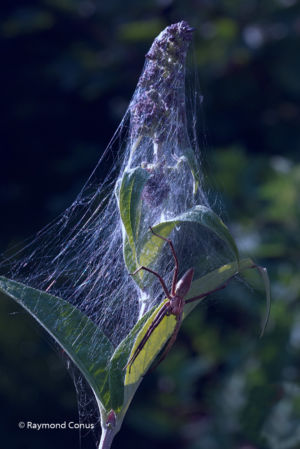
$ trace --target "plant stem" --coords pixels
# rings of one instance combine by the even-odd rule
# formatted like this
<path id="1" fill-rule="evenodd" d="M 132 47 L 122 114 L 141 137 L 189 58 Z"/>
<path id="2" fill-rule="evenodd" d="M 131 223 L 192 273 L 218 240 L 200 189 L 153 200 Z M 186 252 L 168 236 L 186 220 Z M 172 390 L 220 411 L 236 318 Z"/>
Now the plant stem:
<path id="1" fill-rule="evenodd" d="M 101 438 L 98 449 L 110 449 L 111 447 L 112 442 L 116 432 L 115 431 L 113 428 L 108 427 L 106 428 L 102 428 Z"/>

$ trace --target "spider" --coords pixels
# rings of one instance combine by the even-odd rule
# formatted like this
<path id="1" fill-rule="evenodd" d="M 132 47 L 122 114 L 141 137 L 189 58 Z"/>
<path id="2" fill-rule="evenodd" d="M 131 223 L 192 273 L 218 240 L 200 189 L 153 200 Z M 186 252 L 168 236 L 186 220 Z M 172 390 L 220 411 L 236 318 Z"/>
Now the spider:
<path id="1" fill-rule="evenodd" d="M 129 367 L 129 373 L 132 365 L 140 353 L 153 332 L 163 319 L 166 316 L 174 315 L 176 319 L 176 324 L 173 332 L 162 354 L 152 369 L 152 370 L 164 360 L 174 343 L 176 339 L 181 325 L 184 308 L 185 305 L 226 287 L 228 281 L 220 286 L 210 291 L 186 300 L 184 299 L 190 289 L 194 273 L 194 268 L 188 269 L 181 279 L 177 280 L 179 267 L 178 260 L 172 241 L 158 234 L 150 227 L 150 231 L 157 237 L 163 240 L 169 244 L 175 263 L 171 289 L 171 291 L 169 291 L 161 275 L 147 267 L 141 266 L 130 275 L 134 275 L 143 270 L 149 272 L 156 276 L 159 280 L 166 296 L 168 300 L 160 310 L 150 325 L 147 331 L 134 353 L 129 360 L 125 368 Z"/>

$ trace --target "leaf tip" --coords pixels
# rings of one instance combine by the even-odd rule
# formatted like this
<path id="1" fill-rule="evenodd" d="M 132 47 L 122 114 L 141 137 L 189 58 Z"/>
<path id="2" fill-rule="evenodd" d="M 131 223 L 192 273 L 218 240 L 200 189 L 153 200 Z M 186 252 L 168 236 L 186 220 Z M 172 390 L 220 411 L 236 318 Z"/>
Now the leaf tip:
<path id="1" fill-rule="evenodd" d="M 262 338 L 264 334 L 269 321 L 271 309 L 271 297 L 270 280 L 268 274 L 267 268 L 266 267 L 256 266 L 258 265 L 255 266 L 259 272 L 264 283 L 266 298 L 266 310 L 265 317 L 263 321 L 262 328 L 260 334 L 260 338 Z"/>

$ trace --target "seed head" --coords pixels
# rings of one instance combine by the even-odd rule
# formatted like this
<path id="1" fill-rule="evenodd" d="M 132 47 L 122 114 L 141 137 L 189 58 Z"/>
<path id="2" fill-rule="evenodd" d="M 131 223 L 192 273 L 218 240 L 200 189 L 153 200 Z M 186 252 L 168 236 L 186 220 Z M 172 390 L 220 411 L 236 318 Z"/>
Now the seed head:
<path id="1" fill-rule="evenodd" d="M 187 22 L 183 21 L 169 26 L 159 34 L 159 35 L 154 41 L 149 51 L 146 55 L 146 65 L 138 83 L 136 92 L 130 105 L 131 121 L 131 137 L 134 139 L 142 135 L 150 137 L 157 141 L 162 139 L 166 130 L 170 131 L 172 124 L 172 116 L 176 115 L 178 122 L 178 118 L 184 119 L 185 115 L 184 87 L 185 69 L 185 62 L 187 50 L 192 39 L 193 28 L 190 27 Z"/>

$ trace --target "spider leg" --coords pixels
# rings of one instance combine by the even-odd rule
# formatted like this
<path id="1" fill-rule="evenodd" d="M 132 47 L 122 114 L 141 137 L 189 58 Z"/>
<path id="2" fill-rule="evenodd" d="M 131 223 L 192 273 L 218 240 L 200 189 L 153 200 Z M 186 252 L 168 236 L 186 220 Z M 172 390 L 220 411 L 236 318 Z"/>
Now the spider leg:
<path id="1" fill-rule="evenodd" d="M 228 284 L 229 280 L 227 282 L 223 284 L 219 287 L 216 288 L 212 290 L 197 296 L 190 298 L 186 300 L 185 299 L 185 304 L 190 303 L 198 299 L 200 299 L 211 294 L 215 292 L 223 289 L 226 288 L 227 284 Z"/>
<path id="2" fill-rule="evenodd" d="M 148 340 L 155 329 L 160 323 L 164 317 L 167 313 L 169 308 L 169 303 L 167 302 L 161 309 L 149 327 L 146 333 L 139 344 L 136 350 L 124 368 L 125 370 L 129 365 L 129 373 L 131 368 L 131 367 L 137 357 L 142 350 Z"/>
<path id="3" fill-rule="evenodd" d="M 144 266 L 142 266 L 140 267 L 132 273 L 130 273 L 130 275 L 134 275 L 138 273 L 140 270 L 144 270 L 149 272 L 156 276 L 159 280 L 166 295 L 168 299 L 171 299 L 171 295 L 170 294 L 162 277 L 155 271 L 148 268 Z"/>
<path id="4" fill-rule="evenodd" d="M 177 322 L 172 335 L 169 341 L 162 354 L 156 363 L 152 366 L 150 371 L 152 372 L 166 357 L 176 340 L 179 330 L 181 326 L 182 321 L 183 309 L 177 320 Z"/>
<path id="5" fill-rule="evenodd" d="M 182 310 L 179 316 L 178 316 L 176 325 L 174 329 L 174 331 L 168 343 L 159 359 L 151 369 L 152 372 L 165 358 L 169 352 L 175 342 L 182 323 L 183 309 Z M 200 295 L 195 297 L 193 297 L 185 301 L 185 303 L 193 302 L 194 301 L 210 294 L 219 290 L 224 289 L 227 285 L 228 281 L 219 287 L 206 293 Z"/>
<path id="6" fill-rule="evenodd" d="M 179 264 L 178 263 L 178 259 L 175 251 L 174 246 L 171 240 L 164 237 L 158 234 L 154 231 L 153 230 L 151 226 L 150 225 L 150 229 L 153 234 L 159 238 L 167 242 L 170 246 L 174 260 L 175 264 L 173 277 L 172 284 L 171 292 L 174 297 L 175 295 L 175 290 L 177 282 L 178 272 L 178 268 Z"/>

